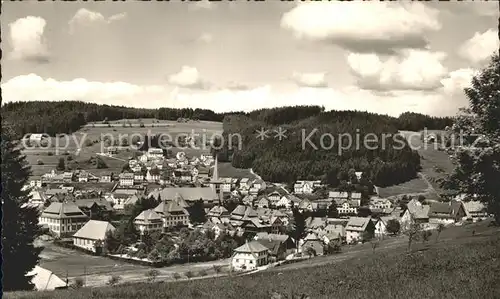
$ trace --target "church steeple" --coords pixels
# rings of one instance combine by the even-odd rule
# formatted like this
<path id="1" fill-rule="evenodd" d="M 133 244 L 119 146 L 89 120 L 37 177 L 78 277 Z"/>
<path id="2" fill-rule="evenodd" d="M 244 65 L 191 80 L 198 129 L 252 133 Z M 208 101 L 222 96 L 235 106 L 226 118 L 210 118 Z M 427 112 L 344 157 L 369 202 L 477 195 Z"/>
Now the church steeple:
<path id="1" fill-rule="evenodd" d="M 215 157 L 215 161 L 213 173 L 212 178 L 212 180 L 216 181 L 219 180 L 218 171 L 218 156 L 216 153 Z"/>

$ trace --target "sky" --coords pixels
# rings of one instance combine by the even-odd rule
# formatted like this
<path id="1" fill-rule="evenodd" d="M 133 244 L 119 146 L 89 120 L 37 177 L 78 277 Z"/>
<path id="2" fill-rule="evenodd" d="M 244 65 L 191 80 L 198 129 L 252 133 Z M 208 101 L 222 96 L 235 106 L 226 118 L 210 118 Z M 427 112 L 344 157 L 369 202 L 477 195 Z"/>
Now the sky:
<path id="1" fill-rule="evenodd" d="M 166 107 L 211 109 L 217 112 L 246 111 L 263 108 L 296 105 L 322 105 L 328 110 L 359 110 L 396 116 L 407 111 L 422 113 L 438 116 L 455 115 L 459 108 L 468 105 L 462 89 L 468 86 L 473 75 L 488 63 L 490 57 L 499 47 L 497 28 L 499 5 L 493 2 L 380 2 L 376 1 L 352 2 L 288 2 L 269 0 L 265 2 L 229 1 L 173 1 L 167 2 L 51 2 L 3 2 L 2 24 L 3 72 L 2 83 L 3 101 L 50 101 L 75 100 L 103 104 L 150 108 Z"/>

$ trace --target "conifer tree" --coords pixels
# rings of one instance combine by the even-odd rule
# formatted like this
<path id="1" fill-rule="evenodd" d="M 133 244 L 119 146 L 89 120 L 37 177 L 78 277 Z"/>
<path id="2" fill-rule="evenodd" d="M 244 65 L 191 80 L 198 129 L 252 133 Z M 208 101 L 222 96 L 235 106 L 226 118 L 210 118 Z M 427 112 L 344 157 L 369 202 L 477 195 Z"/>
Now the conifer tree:
<path id="1" fill-rule="evenodd" d="M 2 269 L 3 273 L 2 277 L 3 291 L 26 290 L 32 290 L 34 286 L 31 282 L 31 278 L 26 274 L 33 269 L 37 264 L 39 260 L 39 254 L 43 248 L 34 246 L 34 239 L 40 234 L 40 229 L 38 223 L 38 209 L 30 207 L 23 207 L 23 204 L 27 203 L 29 199 L 29 191 L 23 188 L 27 182 L 31 170 L 24 156 L 20 152 L 18 142 L 13 140 L 13 132 L 7 127 L 2 124 L 1 143 L 1 197 L 3 209 L 2 226 Z"/>

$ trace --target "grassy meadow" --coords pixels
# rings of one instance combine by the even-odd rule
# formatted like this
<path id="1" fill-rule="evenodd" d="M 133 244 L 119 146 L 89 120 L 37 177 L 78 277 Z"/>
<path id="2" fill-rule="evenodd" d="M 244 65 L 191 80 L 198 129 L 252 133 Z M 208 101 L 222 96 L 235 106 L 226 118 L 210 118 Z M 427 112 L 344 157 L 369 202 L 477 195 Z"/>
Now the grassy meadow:
<path id="1" fill-rule="evenodd" d="M 93 298 L 98 299 L 173 298 L 292 298 L 291 295 L 305 294 L 313 298 L 405 298 L 409 299 L 436 298 L 500 298 L 500 232 L 497 227 L 487 227 L 485 223 L 469 225 L 471 227 L 455 227 L 444 231 L 438 240 L 433 236 L 427 244 L 422 243 L 414 244 L 412 252 L 407 252 L 405 243 L 390 250 L 366 250 L 333 264 L 316 265 L 302 268 L 296 267 L 291 271 L 279 267 L 247 276 L 199 279 L 189 281 L 124 284 L 112 287 L 94 288 L 84 288 L 76 290 L 64 290 L 53 292 L 22 292 L 5 294 L 5 298 L 48 299 L 56 299 L 71 298 L 76 299 Z"/>

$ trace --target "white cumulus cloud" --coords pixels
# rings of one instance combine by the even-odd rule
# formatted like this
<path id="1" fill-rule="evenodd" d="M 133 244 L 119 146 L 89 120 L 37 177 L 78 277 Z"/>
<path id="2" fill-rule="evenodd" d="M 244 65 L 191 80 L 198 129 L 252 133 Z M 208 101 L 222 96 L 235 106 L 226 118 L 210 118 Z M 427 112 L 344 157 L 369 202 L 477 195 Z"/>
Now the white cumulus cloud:
<path id="1" fill-rule="evenodd" d="M 498 39 L 498 31 L 490 29 L 482 33 L 477 32 L 460 47 L 459 52 L 460 56 L 475 64 L 480 64 L 489 60 L 493 53 L 499 49 L 500 43 Z"/>
<path id="2" fill-rule="evenodd" d="M 319 88 L 323 88 L 328 86 L 328 84 L 326 80 L 326 74 L 325 72 L 319 73 L 303 73 L 295 72 L 292 74 L 292 78 L 298 86 L 305 87 Z"/>
<path id="3" fill-rule="evenodd" d="M 441 52 L 434 52 L 418 50 L 406 50 L 401 52 L 401 55 L 382 58 L 375 54 L 368 54 L 350 53 L 347 58 L 348 64 L 356 78 L 359 86 L 364 89 L 381 91 L 404 90 L 433 90 L 442 87 L 441 81 L 448 73 L 447 69 L 443 66 L 442 61 L 447 55 Z"/>
<path id="4" fill-rule="evenodd" d="M 18 19 L 15 21 L 9 24 L 11 45 L 13 49 L 11 55 L 11 59 L 41 62 L 48 62 L 49 54 L 47 47 L 44 41 L 44 33 L 46 22 L 42 17 L 29 16 L 27 17 Z"/>
<path id="5" fill-rule="evenodd" d="M 399 3 L 386 3 L 357 1 L 351 2 L 329 1 L 327 2 L 313 2 L 301 3 L 283 15 L 281 21 L 281 26 L 295 33 L 298 38 L 303 38 L 334 43 L 353 52 L 367 52 L 392 53 L 395 49 L 410 48 L 425 48 L 429 42 L 423 37 L 426 32 L 442 29 L 438 17 L 439 11 L 423 4 L 403 2 Z"/>
<path id="6" fill-rule="evenodd" d="M 168 80 L 170 84 L 175 85 L 181 87 L 195 89 L 207 89 L 209 84 L 202 79 L 199 72 L 196 68 L 188 66 L 183 66 L 179 72 L 169 76 Z"/>
<path id="7" fill-rule="evenodd" d="M 113 15 L 107 18 L 99 12 L 92 11 L 84 8 L 80 8 L 75 14 L 68 23 L 70 29 L 70 33 L 72 33 L 76 30 L 77 26 L 85 26 L 87 27 L 92 25 L 103 24 L 109 24 L 117 21 L 122 20 L 127 17 L 127 13 L 121 13 Z"/>

